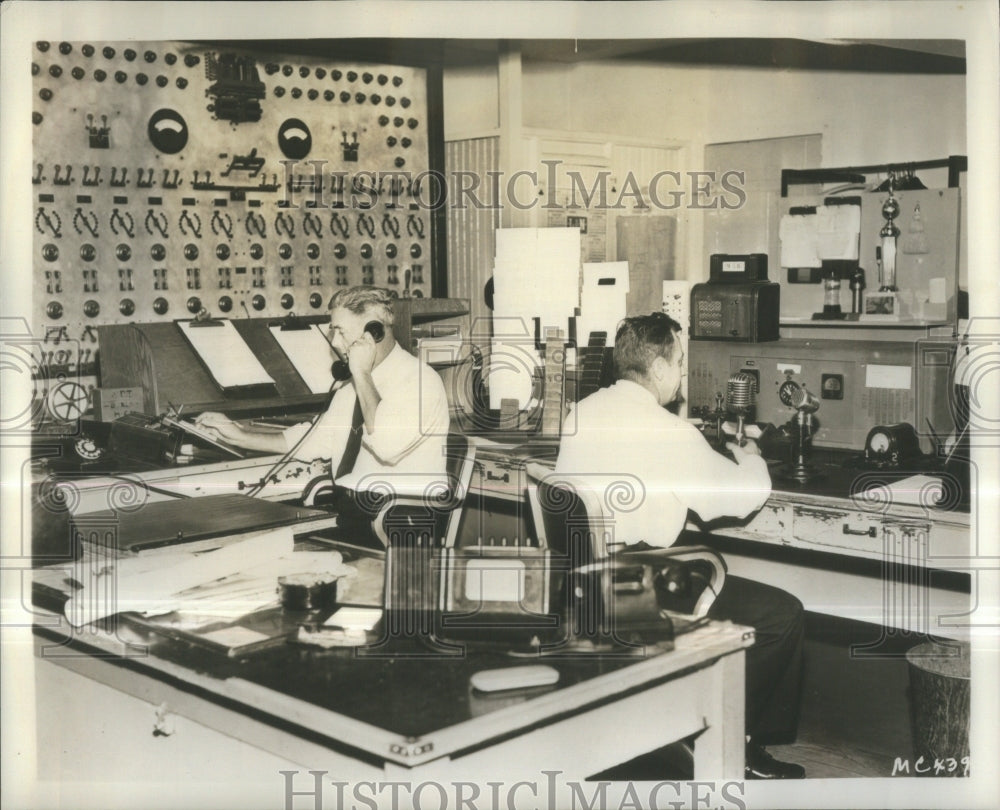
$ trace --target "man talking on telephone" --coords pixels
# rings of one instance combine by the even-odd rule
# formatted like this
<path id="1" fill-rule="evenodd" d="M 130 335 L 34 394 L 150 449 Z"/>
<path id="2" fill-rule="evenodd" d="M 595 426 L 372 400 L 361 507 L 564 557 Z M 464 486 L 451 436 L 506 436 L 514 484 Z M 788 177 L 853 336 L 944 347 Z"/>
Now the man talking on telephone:
<path id="1" fill-rule="evenodd" d="M 422 494 L 433 482 L 445 480 L 445 449 L 450 415 L 441 376 L 401 347 L 393 334 L 394 313 L 391 293 L 381 288 L 360 286 L 338 291 L 330 300 L 329 341 L 333 357 L 317 358 L 317 362 L 334 362 L 335 393 L 327 410 L 312 423 L 300 423 L 278 431 L 242 426 L 220 413 L 204 412 L 195 422 L 225 442 L 245 449 L 284 454 L 307 461 L 319 458 L 331 460 L 331 475 L 339 491 L 355 492 L 361 490 Z"/>

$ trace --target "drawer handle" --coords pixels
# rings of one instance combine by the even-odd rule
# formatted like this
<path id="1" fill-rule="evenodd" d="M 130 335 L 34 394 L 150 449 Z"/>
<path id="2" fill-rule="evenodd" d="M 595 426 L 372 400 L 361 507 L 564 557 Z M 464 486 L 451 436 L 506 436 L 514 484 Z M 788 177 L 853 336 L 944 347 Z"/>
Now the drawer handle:
<path id="1" fill-rule="evenodd" d="M 509 473 L 505 473 L 502 475 L 494 475 L 492 471 L 487 471 L 486 478 L 487 476 L 487 480 L 494 481 L 501 481 L 505 483 L 509 483 Z"/>
<path id="2" fill-rule="evenodd" d="M 848 535 L 868 536 L 874 538 L 877 536 L 877 529 L 874 525 L 866 529 L 862 529 L 858 530 L 850 528 L 849 524 L 845 523 L 843 525 L 843 534 Z"/>

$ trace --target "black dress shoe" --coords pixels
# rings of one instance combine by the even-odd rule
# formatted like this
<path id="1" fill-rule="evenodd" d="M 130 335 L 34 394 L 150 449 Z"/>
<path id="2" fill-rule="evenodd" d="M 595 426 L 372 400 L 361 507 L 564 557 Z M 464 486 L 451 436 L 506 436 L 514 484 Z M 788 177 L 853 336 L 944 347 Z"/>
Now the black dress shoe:
<path id="1" fill-rule="evenodd" d="M 796 764 L 779 761 L 769 754 L 763 746 L 750 742 L 746 746 L 745 774 L 747 779 L 801 779 L 805 777 L 805 771 L 803 767 Z"/>

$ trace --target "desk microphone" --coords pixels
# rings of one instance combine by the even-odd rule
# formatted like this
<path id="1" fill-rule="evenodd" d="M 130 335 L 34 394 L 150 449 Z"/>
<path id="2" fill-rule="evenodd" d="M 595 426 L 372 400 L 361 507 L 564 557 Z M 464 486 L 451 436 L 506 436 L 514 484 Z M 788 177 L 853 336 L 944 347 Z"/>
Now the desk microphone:
<path id="1" fill-rule="evenodd" d="M 730 376 L 727 382 L 726 406 L 728 411 L 737 416 L 737 429 L 735 438 L 738 445 L 742 446 L 745 442 L 744 433 L 744 418 L 752 412 L 753 406 L 753 394 L 754 378 L 742 371 Z"/>

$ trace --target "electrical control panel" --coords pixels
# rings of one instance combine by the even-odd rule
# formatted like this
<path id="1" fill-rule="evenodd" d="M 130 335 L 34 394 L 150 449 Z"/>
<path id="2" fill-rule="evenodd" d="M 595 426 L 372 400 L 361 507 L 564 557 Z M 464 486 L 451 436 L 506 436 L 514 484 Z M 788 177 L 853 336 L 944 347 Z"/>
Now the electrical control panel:
<path id="1" fill-rule="evenodd" d="M 336 57 L 294 56 L 180 42 L 38 41 L 32 51 L 33 131 L 33 330 L 42 338 L 38 378 L 94 375 L 98 351 L 96 327 L 115 323 L 171 321 L 200 313 L 233 318 L 322 314 L 335 289 L 360 284 L 386 286 L 401 297 L 431 295 L 430 210 L 437 192 L 429 168 L 426 71 L 422 68 L 340 61 Z"/>
<path id="2" fill-rule="evenodd" d="M 904 422 L 914 426 L 924 452 L 931 452 L 933 433 L 944 436 L 953 431 L 955 423 L 949 396 L 951 367 L 955 348 L 954 342 L 929 338 L 911 343 L 828 340 L 804 340 L 786 339 L 773 343 L 748 346 L 714 341 L 690 341 L 688 387 L 691 408 L 715 407 L 717 393 L 725 393 L 728 378 L 739 371 L 753 376 L 754 421 L 782 426 L 796 414 L 788 395 L 790 381 L 809 390 L 819 401 L 813 436 L 814 445 L 862 451 L 868 432 L 874 425 Z"/>

